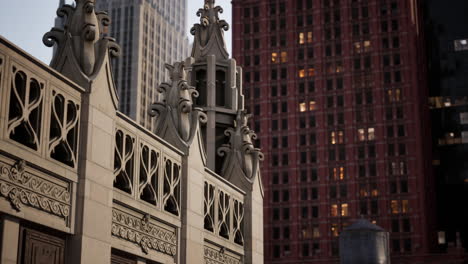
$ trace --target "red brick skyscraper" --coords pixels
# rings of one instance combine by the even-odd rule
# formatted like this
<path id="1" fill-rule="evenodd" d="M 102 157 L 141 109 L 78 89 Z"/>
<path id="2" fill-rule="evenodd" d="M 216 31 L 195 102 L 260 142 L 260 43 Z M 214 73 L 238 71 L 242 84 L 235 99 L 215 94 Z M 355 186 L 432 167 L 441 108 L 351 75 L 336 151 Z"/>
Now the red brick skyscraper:
<path id="1" fill-rule="evenodd" d="M 436 232 L 433 228 L 431 203 L 432 185 L 429 171 L 430 154 L 423 142 L 431 142 L 423 121 L 427 119 L 427 101 L 421 27 L 418 0 L 233 0 L 233 55 L 243 67 L 246 104 L 253 115 L 252 125 L 260 136 L 259 141 L 266 158 L 262 168 L 265 190 L 265 263 L 332 263 L 338 260 L 338 234 L 348 225 L 362 216 L 391 232 L 390 245 L 393 259 L 399 263 L 428 263 L 424 258 L 430 251 Z"/>

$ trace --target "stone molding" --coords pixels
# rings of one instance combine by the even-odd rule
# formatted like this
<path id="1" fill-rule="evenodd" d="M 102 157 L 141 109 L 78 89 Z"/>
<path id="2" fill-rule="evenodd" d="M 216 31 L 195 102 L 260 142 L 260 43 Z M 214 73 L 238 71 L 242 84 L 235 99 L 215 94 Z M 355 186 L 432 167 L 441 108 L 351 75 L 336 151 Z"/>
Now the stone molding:
<path id="1" fill-rule="evenodd" d="M 219 250 L 206 246 L 204 246 L 204 255 L 205 263 L 208 264 L 242 264 L 242 261 L 226 254 L 223 248 Z"/>
<path id="2" fill-rule="evenodd" d="M 142 251 L 147 255 L 151 249 L 171 256 L 175 256 L 177 252 L 177 236 L 175 231 L 165 229 L 153 223 L 152 222 L 149 215 L 142 216 L 144 218 L 139 218 L 133 215 L 115 208 L 113 208 L 112 215 L 112 235 L 119 238 L 126 240 L 141 247 Z"/>
<path id="3" fill-rule="evenodd" d="M 0 195 L 10 201 L 11 205 L 15 210 L 20 211 L 23 206 L 29 206 L 65 219 L 69 218 L 71 207 L 71 199 L 70 188 L 61 186 L 36 175 L 26 172 L 26 162 L 22 159 L 12 166 L 2 162 L 0 162 Z"/>

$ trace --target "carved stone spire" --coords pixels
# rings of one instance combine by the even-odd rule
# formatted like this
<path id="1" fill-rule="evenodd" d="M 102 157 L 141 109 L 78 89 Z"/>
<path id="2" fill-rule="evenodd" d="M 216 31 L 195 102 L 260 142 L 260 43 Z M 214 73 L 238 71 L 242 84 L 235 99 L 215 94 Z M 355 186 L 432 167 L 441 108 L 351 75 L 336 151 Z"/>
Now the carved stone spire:
<path id="1" fill-rule="evenodd" d="M 198 128 L 199 122 L 206 123 L 206 117 L 201 108 L 193 107 L 193 99 L 198 98 L 198 93 L 195 88 L 189 85 L 187 81 L 187 75 L 184 62 L 177 62 L 173 65 L 165 64 L 170 74 L 170 83 L 165 83 L 161 84 L 158 90 L 161 94 L 162 100 L 151 105 L 150 110 L 150 115 L 154 117 L 157 116 L 156 123 L 156 133 L 164 139 L 180 149 L 184 149 L 190 144 L 196 133 Z"/>
<path id="2" fill-rule="evenodd" d="M 226 155 L 222 170 L 222 175 L 229 180 L 235 180 L 234 178 L 247 180 L 249 182 L 253 182 L 259 171 L 260 166 L 259 162 L 263 160 L 264 156 L 260 149 L 254 147 L 252 140 L 255 140 L 257 136 L 248 126 L 248 120 L 250 117 L 245 110 L 239 110 L 235 121 L 234 122 L 234 128 L 229 128 L 225 131 L 225 135 L 230 137 L 229 142 L 218 149 L 218 153 L 221 157 Z"/>
<path id="3" fill-rule="evenodd" d="M 51 47 L 56 43 L 58 48 L 51 61 L 51 66 L 71 79 L 81 84 L 85 81 L 89 81 L 93 80 L 103 64 L 104 58 L 109 51 L 111 56 L 118 56 L 120 48 L 116 43 L 114 39 L 103 36 L 103 28 L 110 25 L 110 17 L 104 12 L 95 12 L 95 0 L 75 0 L 76 7 L 66 4 L 60 7 L 57 11 L 58 17 L 65 19 L 64 28 L 55 27 L 49 32 L 44 35 L 43 40 L 45 45 Z"/>
<path id="4" fill-rule="evenodd" d="M 207 56 L 208 55 L 215 55 L 217 59 L 228 59 L 229 55 L 225 43 L 223 30 L 225 31 L 229 30 L 229 26 L 227 22 L 219 19 L 219 13 L 223 13 L 223 9 L 219 6 L 215 6 L 215 0 L 205 0 L 204 7 L 198 10 L 197 14 L 200 18 L 200 24 L 195 24 L 191 30 L 191 34 L 194 35 L 194 42 L 191 56 L 198 60 Z"/>

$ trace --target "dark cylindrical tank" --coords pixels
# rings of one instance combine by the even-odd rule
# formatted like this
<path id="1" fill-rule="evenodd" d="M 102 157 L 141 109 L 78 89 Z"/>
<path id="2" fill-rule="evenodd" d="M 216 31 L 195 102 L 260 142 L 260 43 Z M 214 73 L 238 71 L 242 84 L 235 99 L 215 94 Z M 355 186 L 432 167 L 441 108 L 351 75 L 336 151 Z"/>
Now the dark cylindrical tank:
<path id="1" fill-rule="evenodd" d="M 365 219 L 360 219 L 343 231 L 340 235 L 339 242 L 340 240 L 340 264 L 390 264 L 389 247 L 389 233 L 380 227 L 371 223 Z"/>

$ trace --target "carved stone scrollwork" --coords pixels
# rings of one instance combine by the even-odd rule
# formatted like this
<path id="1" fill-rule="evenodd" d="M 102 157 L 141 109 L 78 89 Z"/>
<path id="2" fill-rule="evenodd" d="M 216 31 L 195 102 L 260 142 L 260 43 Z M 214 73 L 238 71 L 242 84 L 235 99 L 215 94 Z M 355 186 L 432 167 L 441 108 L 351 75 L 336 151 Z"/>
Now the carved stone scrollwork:
<path id="1" fill-rule="evenodd" d="M 259 171 L 259 162 L 263 160 L 264 156 L 259 149 L 253 146 L 252 140 L 256 138 L 256 134 L 251 130 L 249 128 L 247 124 L 250 116 L 246 114 L 245 109 L 238 112 L 234 127 L 226 130 L 225 134 L 230 137 L 229 144 L 222 145 L 218 150 L 218 155 L 225 156 L 225 158 L 222 169 L 222 175 L 229 179 L 240 172 L 242 172 L 244 178 L 250 182 L 256 177 Z"/>
<path id="2" fill-rule="evenodd" d="M 141 144 L 140 151 L 140 158 L 139 181 L 139 193 L 140 199 L 145 201 L 154 205 L 159 205 L 159 177 L 160 157 L 160 153 L 146 144 Z"/>
<path id="3" fill-rule="evenodd" d="M 114 167 L 114 187 L 122 190 L 128 193 L 133 194 L 134 182 L 135 150 L 136 146 L 134 137 L 130 135 L 125 133 L 121 130 L 117 130 L 115 137 Z"/>
<path id="4" fill-rule="evenodd" d="M 42 113 L 43 113 L 42 105 L 45 92 L 44 84 L 36 79 L 31 77 L 23 71 L 13 66 L 12 71 L 8 118 L 8 128 L 7 133 L 11 139 L 34 150 L 39 150 L 42 144 L 41 139 L 41 123 L 43 119 Z"/>
<path id="5" fill-rule="evenodd" d="M 218 196 L 219 196 L 218 201 L 218 224 L 217 228 L 220 236 L 221 236 L 227 239 L 230 239 L 230 196 L 226 193 L 223 191 L 219 191 Z"/>
<path id="6" fill-rule="evenodd" d="M 171 159 L 165 158 L 164 180 L 163 193 L 163 202 L 164 210 L 173 214 L 180 217 L 180 189 L 181 165 L 174 163 Z"/>
<path id="7" fill-rule="evenodd" d="M 70 188 L 62 186 L 30 173 L 26 171 L 26 163 L 23 159 L 12 166 L 0 162 L 0 195 L 8 199 L 15 210 L 20 211 L 23 206 L 29 206 L 65 219 L 69 218 L 71 206 L 71 201 Z"/>
<path id="8" fill-rule="evenodd" d="M 168 255 L 173 256 L 177 253 L 177 238 L 175 230 L 168 230 L 151 222 L 151 216 L 145 215 L 142 219 L 115 208 L 114 207 L 112 214 L 112 235 L 119 238 L 129 241 L 141 247 L 142 251 L 147 255 L 151 249 Z"/>
<path id="9" fill-rule="evenodd" d="M 222 250 L 218 250 L 210 247 L 205 246 L 204 249 L 204 255 L 205 263 L 208 264 L 242 264 L 241 260 L 227 254 Z"/>
<path id="10" fill-rule="evenodd" d="M 186 78 L 186 73 L 183 62 L 178 62 L 173 65 L 166 64 L 166 68 L 170 71 L 171 83 L 163 83 L 158 90 L 161 94 L 162 100 L 153 104 L 150 109 L 150 115 L 156 117 L 156 134 L 157 134 L 177 146 L 191 142 L 197 130 L 199 122 L 206 123 L 206 117 L 201 108 L 193 107 L 193 99 L 198 97 L 198 93 L 194 87 L 188 85 Z"/>
<path id="11" fill-rule="evenodd" d="M 80 108 L 78 104 L 68 99 L 62 94 L 53 91 L 51 107 L 51 112 L 52 114 L 51 119 L 49 141 L 49 156 L 71 167 L 75 167 L 77 163 L 78 131 L 79 125 Z"/>
<path id="12" fill-rule="evenodd" d="M 215 193 L 215 189 L 214 185 L 210 184 L 206 181 L 204 184 L 204 228 L 209 231 L 214 232 L 215 224 Z"/>
<path id="13" fill-rule="evenodd" d="M 104 28 L 110 25 L 110 17 L 104 12 L 95 12 L 95 0 L 75 0 L 76 6 L 66 5 L 58 9 L 57 14 L 60 17 L 65 18 L 65 24 L 64 29 L 56 28 L 52 28 L 50 32 L 46 33 L 43 38 L 43 42 L 46 46 L 51 47 L 55 44 L 59 45 L 57 51 L 51 62 L 51 66 L 55 68 L 63 67 L 63 61 L 71 59 L 73 63 L 72 67 L 75 67 L 87 80 L 92 80 L 103 64 L 105 56 L 108 51 L 111 56 L 120 56 L 120 49 L 114 39 L 104 36 Z M 68 73 L 74 75 L 71 69 Z"/>
<path id="14" fill-rule="evenodd" d="M 244 205 L 240 202 L 239 201 L 234 199 L 233 214 L 233 230 L 234 242 L 240 245 L 244 245 L 244 236 L 243 232 L 244 222 Z"/>

